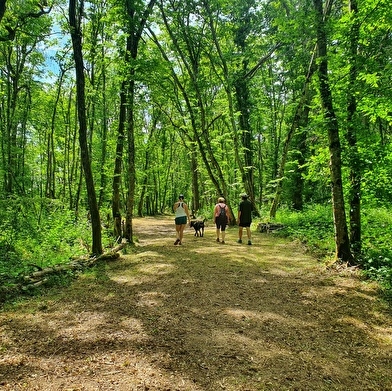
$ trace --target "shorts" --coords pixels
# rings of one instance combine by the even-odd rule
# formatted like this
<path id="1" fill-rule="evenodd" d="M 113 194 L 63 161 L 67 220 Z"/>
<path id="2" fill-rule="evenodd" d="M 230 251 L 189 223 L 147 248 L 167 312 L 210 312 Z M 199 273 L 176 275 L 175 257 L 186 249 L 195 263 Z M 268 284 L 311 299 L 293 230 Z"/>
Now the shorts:
<path id="1" fill-rule="evenodd" d="M 185 225 L 187 222 L 187 216 L 183 216 L 179 217 L 176 217 L 175 220 L 175 224 L 178 225 Z"/>
<path id="2" fill-rule="evenodd" d="M 252 222 L 240 222 L 239 225 L 241 227 L 250 227 L 251 223 Z"/>
<path id="3" fill-rule="evenodd" d="M 226 216 L 222 217 L 218 216 L 215 221 L 216 223 L 216 228 L 222 230 L 220 231 L 225 231 L 227 223 L 227 218 Z"/>

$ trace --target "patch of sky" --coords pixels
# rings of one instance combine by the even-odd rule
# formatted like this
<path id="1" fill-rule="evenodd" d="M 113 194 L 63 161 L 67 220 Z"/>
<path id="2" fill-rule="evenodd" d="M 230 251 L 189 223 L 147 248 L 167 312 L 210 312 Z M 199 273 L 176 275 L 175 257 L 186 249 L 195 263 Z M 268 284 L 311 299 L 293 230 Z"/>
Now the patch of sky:
<path id="1" fill-rule="evenodd" d="M 44 40 L 40 42 L 39 47 L 40 51 L 43 53 L 44 59 L 44 63 L 40 67 L 40 81 L 47 83 L 51 83 L 56 79 L 60 72 L 60 66 L 64 68 L 69 68 L 65 63 L 69 63 L 69 57 L 67 53 L 69 54 L 70 42 L 70 37 L 64 34 L 59 25 L 53 24 L 50 35 Z"/>

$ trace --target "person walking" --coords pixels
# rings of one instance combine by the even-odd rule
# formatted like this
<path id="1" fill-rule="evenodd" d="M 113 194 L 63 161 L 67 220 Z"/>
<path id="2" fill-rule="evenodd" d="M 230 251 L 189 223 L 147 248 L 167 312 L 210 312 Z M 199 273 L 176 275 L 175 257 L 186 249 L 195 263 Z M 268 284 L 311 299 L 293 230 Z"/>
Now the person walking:
<path id="1" fill-rule="evenodd" d="M 187 204 L 184 201 L 184 195 L 180 193 L 178 201 L 174 204 L 173 208 L 175 213 L 176 236 L 177 237 L 175 243 L 174 241 L 174 245 L 182 245 L 183 235 L 184 229 L 186 225 L 188 218 L 188 222 L 190 225 L 190 216 Z"/>
<path id="2" fill-rule="evenodd" d="M 252 208 L 253 210 L 252 204 L 249 200 L 247 194 L 242 194 L 238 209 L 239 236 L 237 243 L 242 243 L 243 232 L 243 228 L 246 228 L 247 235 L 248 241 L 248 245 L 252 245 L 252 241 L 250 227 L 252 220 Z"/>
<path id="3" fill-rule="evenodd" d="M 225 239 L 226 227 L 228 223 L 230 220 L 229 207 L 225 204 L 225 200 L 223 197 L 219 197 L 218 202 L 215 206 L 214 211 L 214 222 L 216 226 L 216 240 L 217 242 L 221 242 L 223 244 L 225 243 Z M 221 241 L 220 238 L 220 233 L 221 235 Z"/>

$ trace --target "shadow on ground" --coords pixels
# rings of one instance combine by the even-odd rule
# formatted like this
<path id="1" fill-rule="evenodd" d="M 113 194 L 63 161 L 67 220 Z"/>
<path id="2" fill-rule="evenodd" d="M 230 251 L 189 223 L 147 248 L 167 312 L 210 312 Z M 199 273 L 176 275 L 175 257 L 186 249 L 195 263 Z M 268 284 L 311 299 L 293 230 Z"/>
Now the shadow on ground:
<path id="1" fill-rule="evenodd" d="M 70 287 L 24 303 L 0 314 L 1 330 L 0 383 L 5 390 L 202 390 L 206 391 L 231 390 L 392 390 L 392 317 L 378 297 L 376 287 L 348 273 L 340 274 L 327 271 L 297 245 L 271 235 L 254 233 L 253 246 L 240 245 L 235 242 L 237 232 L 235 228 L 229 228 L 226 245 L 216 244 L 213 226 L 207 227 L 204 238 L 195 237 L 190 229 L 186 230 L 183 246 L 173 246 L 175 235 L 172 219 L 136 219 L 134 227 L 139 242 L 131 254 L 125 254 L 116 262 L 100 265 L 92 273 L 84 275 Z"/>

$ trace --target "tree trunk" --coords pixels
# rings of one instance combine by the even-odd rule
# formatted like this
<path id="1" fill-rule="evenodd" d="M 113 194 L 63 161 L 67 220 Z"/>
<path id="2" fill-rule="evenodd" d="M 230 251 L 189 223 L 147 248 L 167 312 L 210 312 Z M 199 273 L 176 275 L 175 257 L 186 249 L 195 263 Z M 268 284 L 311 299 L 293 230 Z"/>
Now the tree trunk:
<path id="1" fill-rule="evenodd" d="M 126 10 L 128 18 L 128 23 L 127 52 L 129 55 L 126 62 L 129 70 L 126 75 L 128 82 L 126 85 L 127 95 L 127 117 L 128 157 L 128 182 L 127 207 L 124 237 L 131 243 L 133 242 L 133 230 L 132 223 L 134 203 L 135 186 L 136 176 L 135 165 L 134 120 L 134 106 L 135 84 L 135 69 L 139 43 L 148 18 L 157 0 L 151 0 L 139 20 L 137 20 L 138 16 L 134 2 L 129 0 L 126 0 Z"/>
<path id="2" fill-rule="evenodd" d="M 128 187 L 127 202 L 126 217 L 124 237 L 126 238 L 128 242 L 133 243 L 133 211 L 134 205 L 135 185 L 136 179 L 135 162 L 136 158 L 134 136 L 134 92 L 135 87 L 134 76 L 134 72 L 132 69 L 130 76 L 131 80 L 130 80 L 128 88 L 127 111 L 127 117 L 128 159 Z"/>
<path id="3" fill-rule="evenodd" d="M 194 96 L 186 91 L 185 86 L 182 84 L 173 68 L 172 75 L 174 81 L 182 95 L 188 110 L 193 133 L 192 139 L 197 143 L 201 157 L 210 179 L 213 184 L 218 196 L 223 196 L 228 201 L 228 192 L 227 187 L 221 167 L 214 154 L 209 136 L 208 127 L 205 116 L 205 108 L 203 104 L 203 99 L 197 86 L 197 76 L 195 72 L 199 65 L 197 61 L 199 61 L 198 57 L 191 59 L 191 64 L 188 62 L 185 54 L 174 35 L 172 28 L 163 9 L 161 9 L 163 19 L 171 37 L 192 81 L 194 89 Z M 171 61 L 155 35 L 154 31 L 150 29 L 150 33 L 153 38 L 163 57 L 171 65 Z M 235 216 L 231 215 L 231 223 L 235 225 Z M 195 111 L 194 101 L 199 102 Z"/>
<path id="4" fill-rule="evenodd" d="M 357 16 L 358 8 L 356 0 L 350 0 L 350 6 L 353 19 L 354 18 L 350 33 L 350 44 L 349 63 L 350 63 L 349 78 L 347 116 L 347 138 L 350 149 L 349 153 L 350 167 L 350 177 L 351 185 L 349 197 L 350 207 L 350 241 L 354 254 L 359 254 L 361 250 L 361 178 L 360 165 L 357 147 L 357 137 L 356 132 L 360 125 L 358 119 L 355 89 L 358 71 L 357 64 L 357 52 L 359 37 L 359 33 L 360 23 Z"/>
<path id="5" fill-rule="evenodd" d="M 192 214 L 197 214 L 200 208 L 200 204 L 199 183 L 199 179 L 198 162 L 196 149 L 194 143 L 192 143 L 191 146 L 191 159 L 192 181 Z"/>
<path id="6" fill-rule="evenodd" d="M 319 83 L 320 93 L 328 135 L 330 158 L 330 165 L 332 196 L 333 212 L 335 231 L 336 252 L 335 256 L 337 260 L 350 263 L 354 260 L 350 249 L 350 245 L 347 227 L 346 216 L 344 203 L 341 167 L 341 149 L 338 124 L 333 105 L 328 75 L 327 46 L 327 38 L 325 28 L 325 22 L 323 18 L 323 7 L 322 0 L 313 0 L 316 12 L 317 41 L 319 62 Z"/>
<path id="7" fill-rule="evenodd" d="M 107 104 L 106 81 L 106 68 L 105 63 L 103 63 L 101 73 L 102 71 L 102 108 L 103 110 L 102 117 L 103 115 L 101 127 L 102 135 L 101 158 L 101 163 L 100 188 L 99 201 L 98 203 L 100 208 L 105 201 L 105 205 L 108 200 L 104 199 L 105 192 L 107 185 L 108 180 L 105 169 L 107 157 L 107 153 L 108 121 L 108 109 Z M 102 45 L 101 54 L 102 60 L 105 56 L 104 47 Z"/>
<path id="8" fill-rule="evenodd" d="M 83 59 L 82 52 L 82 36 L 80 28 L 80 20 L 77 21 L 76 10 L 76 4 L 77 0 L 69 0 L 69 22 L 70 24 L 76 75 L 76 84 L 79 126 L 79 140 L 81 152 L 81 158 L 87 191 L 89 210 L 91 218 L 92 230 L 92 254 L 102 254 L 102 241 L 101 224 L 96 195 L 87 140 L 87 125 L 85 99 L 85 80 Z M 79 18 L 83 13 L 83 0 L 82 0 L 79 6 Z"/>
<path id="9" fill-rule="evenodd" d="M 125 82 L 122 82 L 120 94 L 119 123 L 117 133 L 116 153 L 113 180 L 112 212 L 113 222 L 114 220 L 113 234 L 115 238 L 123 237 L 122 226 L 121 203 L 120 191 L 121 185 L 121 179 L 123 166 L 124 134 L 125 129 L 126 107 Z"/>
<path id="10" fill-rule="evenodd" d="M 51 126 L 50 131 L 48 135 L 47 146 L 47 161 L 46 184 L 45 197 L 54 199 L 56 195 L 55 184 L 55 167 L 56 169 L 54 139 L 54 138 L 57 109 L 59 102 L 62 88 L 62 84 L 65 73 L 65 69 L 61 69 L 60 74 L 58 81 L 56 97 L 54 104 L 53 111 L 51 119 Z"/>
<path id="11" fill-rule="evenodd" d="M 281 161 L 279 167 L 277 175 L 277 183 L 274 198 L 270 210 L 270 218 L 275 219 L 281 195 L 283 188 L 283 181 L 285 166 L 289 149 L 290 143 L 293 136 L 297 130 L 302 124 L 303 119 L 307 112 L 307 107 L 310 101 L 311 94 L 308 87 L 313 71 L 308 74 L 303 90 L 301 98 L 297 106 L 293 121 L 290 128 L 289 132 L 286 137 L 283 148 Z M 313 65 L 314 58 L 313 56 L 311 62 Z M 312 65 L 309 69 L 313 69 Z"/>

